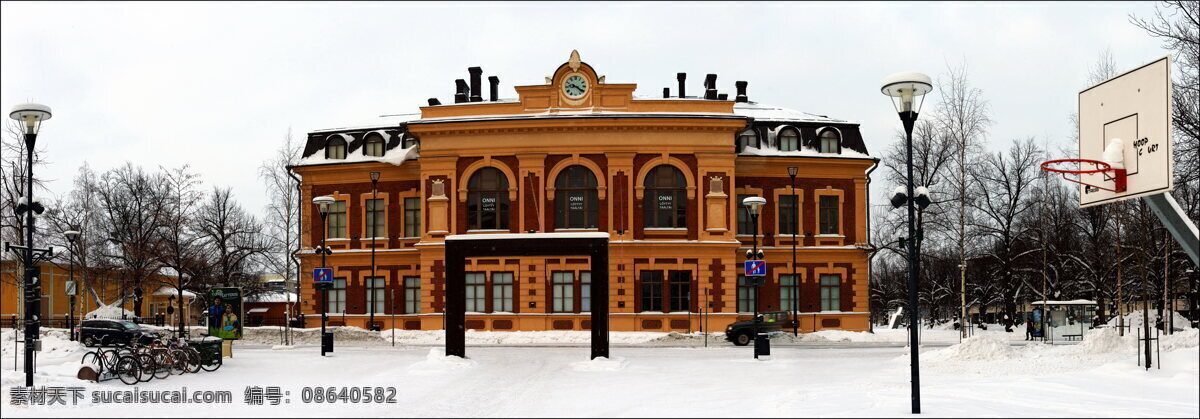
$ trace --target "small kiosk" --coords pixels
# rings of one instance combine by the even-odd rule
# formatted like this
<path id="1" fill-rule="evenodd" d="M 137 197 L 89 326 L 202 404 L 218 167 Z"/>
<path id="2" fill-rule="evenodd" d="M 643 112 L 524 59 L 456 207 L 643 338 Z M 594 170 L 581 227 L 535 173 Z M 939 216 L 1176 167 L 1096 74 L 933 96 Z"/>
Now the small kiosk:
<path id="1" fill-rule="evenodd" d="M 1047 323 L 1045 329 L 1048 335 L 1046 339 L 1052 341 L 1069 340 L 1081 340 L 1086 331 L 1094 327 L 1092 323 L 1097 307 L 1096 301 L 1079 299 L 1064 301 L 1034 301 L 1029 303 L 1029 317 L 1037 327 L 1043 318 Z M 1032 335 L 1036 337 L 1041 337 L 1041 331 L 1036 329 Z M 1040 314 L 1045 306 L 1046 315 Z"/>

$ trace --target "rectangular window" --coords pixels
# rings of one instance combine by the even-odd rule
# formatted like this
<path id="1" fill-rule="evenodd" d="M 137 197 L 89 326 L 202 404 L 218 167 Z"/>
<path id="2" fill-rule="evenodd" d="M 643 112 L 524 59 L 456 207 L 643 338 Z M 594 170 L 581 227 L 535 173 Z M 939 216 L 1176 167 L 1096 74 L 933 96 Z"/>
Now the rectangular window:
<path id="1" fill-rule="evenodd" d="M 365 201 L 366 220 L 365 221 L 365 238 L 386 237 L 386 229 L 385 225 L 386 219 L 385 213 L 386 205 L 383 199 L 369 199 Z"/>
<path id="2" fill-rule="evenodd" d="M 466 312 L 486 312 L 486 278 L 484 273 L 478 272 L 467 272 L 465 276 Z"/>
<path id="3" fill-rule="evenodd" d="M 366 287 L 367 313 L 385 313 L 384 305 L 386 301 L 385 292 L 385 277 L 366 277 L 364 282 Z"/>
<path id="4" fill-rule="evenodd" d="M 669 271 L 669 289 L 670 311 L 675 312 L 690 311 L 691 305 L 690 306 L 691 271 Z"/>
<path id="5" fill-rule="evenodd" d="M 737 304 L 738 312 L 746 313 L 755 311 L 756 301 L 756 296 L 757 298 L 755 287 L 751 285 L 753 279 L 747 277 L 743 275 L 738 275 L 737 296 Z"/>
<path id="6" fill-rule="evenodd" d="M 406 276 L 404 279 L 405 314 L 419 314 L 421 307 L 421 278 L 418 276 Z"/>
<path id="7" fill-rule="evenodd" d="M 735 204 L 735 210 L 737 214 L 737 234 L 744 234 L 749 235 L 754 233 L 751 225 L 752 223 L 747 209 L 742 205 L 742 201 L 746 198 L 757 196 L 756 195 L 746 194 L 739 194 L 737 197 L 737 201 Z"/>
<path id="8" fill-rule="evenodd" d="M 346 278 L 334 278 L 332 287 L 328 292 L 327 313 L 344 313 L 346 304 L 345 296 L 346 290 Z"/>
<path id="9" fill-rule="evenodd" d="M 347 238 L 346 201 L 336 201 L 329 205 L 326 220 L 326 234 L 327 238 Z"/>
<path id="10" fill-rule="evenodd" d="M 492 312 L 513 312 L 513 297 L 514 289 L 513 273 L 509 272 L 496 272 L 492 274 Z"/>
<path id="11" fill-rule="evenodd" d="M 554 272 L 552 278 L 552 297 L 553 301 L 552 312 L 559 313 L 569 313 L 574 312 L 574 289 L 575 285 L 574 272 Z"/>
<path id="12" fill-rule="evenodd" d="M 641 311 L 645 312 L 650 311 L 657 311 L 661 312 L 663 309 L 663 271 L 641 271 Z"/>
<path id="13" fill-rule="evenodd" d="M 794 196 L 790 194 L 778 196 L 778 212 L 777 217 L 779 220 L 779 235 L 786 235 L 799 234 L 798 225 L 797 221 L 798 217 L 796 202 L 798 201 L 798 195 Z"/>
<path id="14" fill-rule="evenodd" d="M 591 275 L 590 271 L 582 271 L 580 274 L 580 293 L 581 297 L 580 302 L 580 306 L 581 312 L 591 312 Z"/>
<path id="15" fill-rule="evenodd" d="M 841 279 L 840 275 L 832 274 L 821 274 L 820 279 L 821 311 L 840 311 L 840 295 Z"/>
<path id="16" fill-rule="evenodd" d="M 820 229 L 819 234 L 839 234 L 839 226 L 840 222 L 838 214 L 839 208 L 839 197 L 834 195 L 823 195 L 819 197 L 820 225 Z"/>
<path id="17" fill-rule="evenodd" d="M 796 275 L 786 274 L 779 277 L 780 289 L 780 302 L 779 307 L 784 311 L 791 311 L 796 310 L 797 286 Z"/>
<path id="18" fill-rule="evenodd" d="M 420 198 L 404 198 L 404 231 L 403 233 L 405 237 L 417 237 L 421 236 L 421 203 Z"/>

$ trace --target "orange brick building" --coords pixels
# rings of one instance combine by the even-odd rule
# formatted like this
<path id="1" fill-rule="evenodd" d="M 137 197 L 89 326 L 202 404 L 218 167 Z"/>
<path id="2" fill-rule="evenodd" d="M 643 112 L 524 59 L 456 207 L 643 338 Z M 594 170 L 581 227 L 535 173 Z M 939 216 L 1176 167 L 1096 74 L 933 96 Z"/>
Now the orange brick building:
<path id="1" fill-rule="evenodd" d="M 469 68 L 470 80 L 458 79 L 454 103 L 442 104 L 434 98 L 416 114 L 387 116 L 369 124 L 309 133 L 302 161 L 291 169 L 302 179 L 302 267 L 306 272 L 321 265 L 321 257 L 312 250 L 324 239 L 333 252 L 326 264 L 334 269 L 335 283 L 328 300 L 331 324 L 366 326 L 372 309 L 377 326 L 441 330 L 445 291 L 444 241 L 449 235 L 585 231 L 609 233 L 611 331 L 722 330 L 728 323 L 749 318 L 752 311 L 800 310 L 801 329 L 868 330 L 868 175 L 879 160 L 870 157 L 855 123 L 750 102 L 741 81 L 733 99 L 716 91 L 716 75 L 706 77 L 701 95 L 687 97 L 685 75 L 680 74 L 677 92 L 654 97 L 635 96 L 636 84 L 612 83 L 572 52 L 570 60 L 554 69 L 545 84 L 515 87 L 517 99 L 499 99 L 497 77 L 489 77 L 490 91 L 485 97 L 479 67 Z M 588 258 L 474 258 L 466 268 L 467 328 L 485 330 L 577 330 L 589 328 Z M 766 284 L 758 297 L 740 278 L 745 253 L 751 246 L 750 222 L 740 201 L 749 195 L 767 198 L 758 225 L 759 242 L 768 262 Z M 310 281 L 302 281 L 301 302 L 309 327 L 319 320 L 321 300 Z M 337 200 L 323 224 L 311 199 L 328 195 Z M 792 231 L 796 231 L 796 269 L 792 269 Z M 789 166 L 797 169 L 793 202 Z M 381 173 L 374 196 L 370 172 Z M 799 221 L 790 214 L 798 203 Z"/>

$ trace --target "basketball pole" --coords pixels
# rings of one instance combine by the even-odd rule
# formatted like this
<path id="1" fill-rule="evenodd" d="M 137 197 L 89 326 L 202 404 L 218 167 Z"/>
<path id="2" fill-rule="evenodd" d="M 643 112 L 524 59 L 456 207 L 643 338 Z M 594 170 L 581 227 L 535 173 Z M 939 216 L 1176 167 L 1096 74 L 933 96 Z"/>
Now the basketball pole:
<path id="1" fill-rule="evenodd" d="M 1121 241 L 1121 223 L 1123 219 L 1122 215 L 1125 209 L 1124 203 L 1121 202 L 1116 205 L 1117 210 L 1116 237 L 1116 250 L 1117 268 L 1116 272 L 1117 278 L 1117 304 L 1118 326 L 1119 336 L 1124 336 L 1124 302 L 1123 298 Z"/>

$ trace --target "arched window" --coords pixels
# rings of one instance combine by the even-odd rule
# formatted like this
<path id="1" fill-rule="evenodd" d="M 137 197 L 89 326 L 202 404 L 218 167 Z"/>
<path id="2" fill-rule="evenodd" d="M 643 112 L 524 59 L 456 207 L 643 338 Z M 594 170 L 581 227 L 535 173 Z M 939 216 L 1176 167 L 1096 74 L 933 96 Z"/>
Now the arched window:
<path id="1" fill-rule="evenodd" d="M 508 182 L 504 174 L 494 167 L 485 167 L 474 173 L 468 181 L 468 228 L 473 230 L 490 229 L 509 229 L 509 202 Z"/>
<path id="2" fill-rule="evenodd" d="M 687 183 L 683 173 L 673 166 L 667 165 L 661 165 L 649 171 L 644 182 L 644 190 L 645 226 L 649 228 L 686 228 L 687 197 L 686 192 Z"/>
<path id="3" fill-rule="evenodd" d="M 332 135 L 327 141 L 325 151 L 325 157 L 328 159 L 346 159 L 346 142 L 341 135 Z"/>
<path id="4" fill-rule="evenodd" d="M 784 128 L 779 134 L 778 138 L 779 144 L 779 150 L 784 151 L 795 151 L 799 149 L 799 136 L 797 131 L 793 128 Z"/>
<path id="5" fill-rule="evenodd" d="M 592 171 L 582 165 L 572 165 L 559 173 L 555 182 L 555 196 L 557 211 L 555 228 L 597 228 L 598 206 L 597 180 Z"/>
<path id="6" fill-rule="evenodd" d="M 368 135 L 364 147 L 364 156 L 381 157 L 384 155 L 384 150 L 385 144 L 383 138 L 377 132 L 372 134 Z"/>
<path id="7" fill-rule="evenodd" d="M 749 129 L 741 132 L 738 136 L 738 150 L 739 152 L 743 150 L 748 147 L 758 147 L 758 137 L 756 133 L 753 129 Z"/>
<path id="8" fill-rule="evenodd" d="M 840 137 L 836 130 L 830 129 L 823 130 L 820 135 L 820 153 L 829 153 L 836 154 L 840 153 Z"/>

